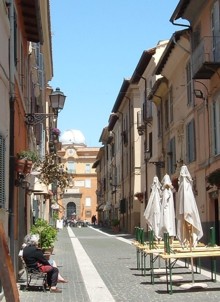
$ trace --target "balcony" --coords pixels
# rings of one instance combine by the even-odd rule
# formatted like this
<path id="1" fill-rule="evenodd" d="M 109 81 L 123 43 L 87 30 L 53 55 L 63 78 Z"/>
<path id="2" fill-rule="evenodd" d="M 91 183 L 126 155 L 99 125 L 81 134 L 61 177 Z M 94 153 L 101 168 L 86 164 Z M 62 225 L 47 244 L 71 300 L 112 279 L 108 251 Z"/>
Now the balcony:
<path id="1" fill-rule="evenodd" d="M 199 44 L 192 54 L 192 75 L 193 79 L 210 79 L 216 72 L 219 67 L 220 69 L 220 36 L 215 36 L 213 37 L 204 37 Z"/>

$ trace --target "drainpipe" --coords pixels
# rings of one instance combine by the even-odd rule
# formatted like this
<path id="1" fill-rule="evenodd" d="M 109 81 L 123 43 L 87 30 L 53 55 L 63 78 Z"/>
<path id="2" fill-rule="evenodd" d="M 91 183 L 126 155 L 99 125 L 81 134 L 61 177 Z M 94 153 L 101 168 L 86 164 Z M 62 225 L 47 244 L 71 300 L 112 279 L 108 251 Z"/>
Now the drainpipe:
<path id="1" fill-rule="evenodd" d="M 125 98 L 127 98 L 129 102 L 129 148 L 130 146 L 129 154 L 130 158 L 129 159 L 129 213 L 130 221 L 129 223 L 130 231 L 128 232 L 132 233 L 131 226 L 132 219 L 131 218 L 131 190 L 132 186 L 131 179 L 132 160 L 131 161 L 132 157 L 131 159 L 132 152 L 131 154 L 132 150 L 131 146 L 131 119 L 132 121 L 131 116 L 131 99 L 129 97 L 125 96 Z"/>
<path id="2" fill-rule="evenodd" d="M 9 52 L 9 80 L 10 78 L 9 87 L 9 93 L 10 115 L 10 136 L 9 159 L 9 223 L 8 228 L 9 226 L 8 232 L 10 239 L 10 253 L 13 265 L 14 267 L 15 262 L 14 255 L 15 257 L 14 244 L 14 167 L 15 163 L 14 152 L 14 105 L 15 99 L 14 76 L 14 67 L 15 69 L 14 62 L 15 59 L 14 56 L 14 5 L 13 0 L 9 0 L 9 15 L 10 29 Z"/>

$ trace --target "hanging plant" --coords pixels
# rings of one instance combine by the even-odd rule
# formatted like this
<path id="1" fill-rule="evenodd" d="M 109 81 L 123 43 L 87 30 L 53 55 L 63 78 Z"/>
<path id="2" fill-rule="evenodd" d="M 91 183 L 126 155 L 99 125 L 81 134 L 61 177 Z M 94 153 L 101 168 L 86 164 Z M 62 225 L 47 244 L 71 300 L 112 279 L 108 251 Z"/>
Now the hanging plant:
<path id="1" fill-rule="evenodd" d="M 57 136 L 60 136 L 61 132 L 58 128 L 52 128 L 51 131 L 51 133 Z"/>
<path id="2" fill-rule="evenodd" d="M 69 174 L 68 176 L 67 170 L 64 169 L 64 165 L 57 162 L 57 156 L 53 154 L 49 154 L 48 156 L 47 154 L 43 162 L 41 162 L 40 167 L 40 173 L 39 177 L 42 182 L 47 185 L 54 183 L 63 191 L 68 185 L 68 180 Z"/>
<path id="3" fill-rule="evenodd" d="M 216 185 L 215 186 L 219 188 L 220 188 L 220 169 L 216 169 L 216 170 L 209 174 L 206 179 L 207 179 L 207 182 L 212 186 Z"/>

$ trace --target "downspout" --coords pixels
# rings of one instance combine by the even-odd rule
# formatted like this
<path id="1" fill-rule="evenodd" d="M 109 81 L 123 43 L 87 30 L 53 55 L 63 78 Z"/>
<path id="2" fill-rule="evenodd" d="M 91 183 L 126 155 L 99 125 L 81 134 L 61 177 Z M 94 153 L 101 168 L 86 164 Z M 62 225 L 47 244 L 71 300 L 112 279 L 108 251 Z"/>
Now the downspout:
<path id="1" fill-rule="evenodd" d="M 129 144 L 130 148 L 129 153 L 130 158 L 129 163 L 129 197 L 130 205 L 129 209 L 130 213 L 129 212 L 130 220 L 130 233 L 134 233 L 133 232 L 131 229 L 131 224 L 132 220 L 131 213 L 131 203 L 132 205 L 133 207 L 133 202 L 131 202 L 131 200 L 133 197 L 131 193 L 132 193 L 131 191 L 132 185 L 131 181 L 132 177 L 131 175 L 132 167 L 132 160 L 131 155 L 132 157 L 132 152 L 131 135 L 131 119 L 132 121 L 131 116 L 131 99 L 127 97 L 129 101 Z"/>
<path id="2" fill-rule="evenodd" d="M 9 87 L 9 95 L 10 117 L 10 130 L 9 163 L 9 219 L 8 232 L 10 239 L 10 253 L 13 265 L 15 265 L 14 237 L 14 167 L 15 163 L 14 152 L 14 108 L 15 98 L 14 75 L 14 70 L 15 66 L 14 64 L 15 60 L 14 55 L 14 21 L 15 23 L 14 16 L 14 7 L 13 0 L 9 0 L 9 16 L 10 28 L 9 51 L 9 80 L 10 78 Z"/>
<path id="3" fill-rule="evenodd" d="M 129 199 L 129 208 L 128 210 L 127 208 L 127 213 L 129 209 L 129 214 L 130 220 L 128 223 L 130 230 L 128 229 L 129 232 L 132 232 L 131 227 L 131 187 L 132 189 L 131 178 L 132 162 L 131 153 L 132 155 L 131 150 L 132 152 L 131 147 L 131 99 L 129 97 L 125 96 L 124 96 L 129 102 L 129 107 L 128 105 L 129 111 L 129 120 L 128 125 L 129 133 L 129 149 L 130 147 L 129 154 L 130 158 L 129 159 L 129 195 L 128 193 Z M 124 193 L 124 186 L 123 188 L 123 195 Z"/>
<path id="4" fill-rule="evenodd" d="M 124 132 L 123 117 L 123 113 L 119 111 L 118 110 L 116 114 L 119 113 L 121 115 L 122 119 L 122 130 L 121 134 L 122 138 L 121 140 L 122 144 L 121 149 L 122 156 L 121 161 L 122 165 L 120 166 L 122 166 L 121 177 L 122 193 L 122 197 L 124 200 L 124 158 L 123 154 L 124 150 L 124 139 L 123 134 L 124 136 L 123 130 Z M 123 228 L 125 227 L 124 214 L 123 212 Z"/>

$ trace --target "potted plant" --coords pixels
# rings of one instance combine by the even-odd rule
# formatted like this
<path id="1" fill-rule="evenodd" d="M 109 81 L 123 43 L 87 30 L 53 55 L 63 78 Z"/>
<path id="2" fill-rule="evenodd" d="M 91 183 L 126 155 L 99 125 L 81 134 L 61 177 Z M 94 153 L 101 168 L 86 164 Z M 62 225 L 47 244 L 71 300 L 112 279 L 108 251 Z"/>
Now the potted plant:
<path id="1" fill-rule="evenodd" d="M 57 232 L 56 228 L 48 224 L 49 223 L 45 220 L 40 218 L 41 219 L 37 219 L 35 223 L 31 228 L 31 234 L 38 234 L 40 238 L 39 243 L 40 247 L 45 251 L 43 252 L 52 252 L 54 246 L 54 242 L 57 240 Z"/>
<path id="2" fill-rule="evenodd" d="M 18 159 L 25 159 L 33 162 L 33 163 L 38 161 L 39 157 L 37 153 L 37 152 L 30 150 L 24 150 L 20 151 L 17 155 Z"/>
<path id="3" fill-rule="evenodd" d="M 20 163 L 22 162 L 24 165 L 24 167 L 23 171 L 25 174 L 30 173 L 33 163 L 37 162 L 39 158 L 38 154 L 34 151 L 30 150 L 22 150 L 17 154 L 18 160 L 17 162 Z"/>
<path id="4" fill-rule="evenodd" d="M 111 223 L 112 229 L 114 233 L 118 233 L 120 229 L 120 220 L 116 219 L 113 219 Z"/>
<path id="5" fill-rule="evenodd" d="M 25 167 L 26 163 L 26 160 L 21 158 L 17 158 L 16 162 L 15 169 L 18 173 L 22 173 L 23 175 Z"/>

